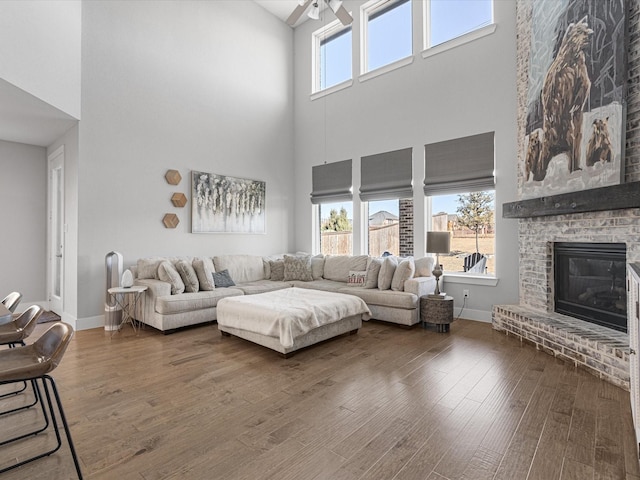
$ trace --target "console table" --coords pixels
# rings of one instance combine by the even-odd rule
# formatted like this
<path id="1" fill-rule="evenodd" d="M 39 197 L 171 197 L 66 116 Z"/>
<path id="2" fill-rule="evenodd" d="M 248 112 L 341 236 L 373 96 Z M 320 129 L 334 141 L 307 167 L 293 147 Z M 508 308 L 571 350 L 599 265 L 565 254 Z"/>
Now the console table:
<path id="1" fill-rule="evenodd" d="M 453 297 L 447 296 L 426 295 L 420 297 L 420 318 L 424 327 L 427 323 L 432 324 L 436 324 L 438 332 L 449 332 L 451 323 L 453 322 Z"/>

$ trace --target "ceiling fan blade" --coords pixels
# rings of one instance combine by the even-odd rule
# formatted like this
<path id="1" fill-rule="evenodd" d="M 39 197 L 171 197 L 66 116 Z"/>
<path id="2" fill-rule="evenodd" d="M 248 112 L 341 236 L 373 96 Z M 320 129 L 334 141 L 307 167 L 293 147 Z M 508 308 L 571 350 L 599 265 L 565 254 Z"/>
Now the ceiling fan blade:
<path id="1" fill-rule="evenodd" d="M 353 21 L 352 17 L 345 8 L 344 6 L 340 6 L 334 13 L 344 26 L 350 25 Z"/>
<path id="2" fill-rule="evenodd" d="M 311 4 L 312 0 L 307 0 L 301 5 L 299 4 L 285 22 L 291 26 L 294 26 L 296 22 L 297 22 L 307 9 L 310 4 Z"/>

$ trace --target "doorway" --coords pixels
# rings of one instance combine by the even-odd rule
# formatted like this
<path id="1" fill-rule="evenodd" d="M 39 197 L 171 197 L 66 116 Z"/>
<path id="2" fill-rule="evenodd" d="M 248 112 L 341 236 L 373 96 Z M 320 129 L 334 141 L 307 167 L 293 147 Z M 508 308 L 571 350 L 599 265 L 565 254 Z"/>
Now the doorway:
<path id="1" fill-rule="evenodd" d="M 62 317 L 63 307 L 64 267 L 64 237 L 65 233 L 64 214 L 64 146 L 60 146 L 48 156 L 48 189 L 49 193 L 48 230 L 48 256 L 49 260 L 48 271 L 48 287 L 49 309 Z"/>

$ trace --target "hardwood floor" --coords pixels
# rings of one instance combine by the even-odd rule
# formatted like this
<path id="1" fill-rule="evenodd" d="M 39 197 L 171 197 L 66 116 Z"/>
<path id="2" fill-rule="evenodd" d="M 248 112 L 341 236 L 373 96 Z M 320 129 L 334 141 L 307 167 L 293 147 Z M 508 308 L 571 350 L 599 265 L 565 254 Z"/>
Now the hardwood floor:
<path id="1" fill-rule="evenodd" d="M 619 479 L 640 480 L 628 393 L 491 329 L 489 324 L 461 320 L 454 323 L 448 335 L 418 328 L 407 330 L 377 322 L 366 322 L 357 335 L 346 335 L 302 351 L 289 359 L 238 338 L 221 336 L 214 324 L 165 336 L 147 327 L 137 338 L 129 327 L 111 337 L 101 329 L 78 331 L 60 366 L 54 372 L 86 479 L 192 479 L 249 480 L 366 479 L 397 480 L 490 479 L 519 480 Z M 66 444 L 54 455 L 1 475 L 2 479 L 64 479 L 76 477 L 68 448 Z M 38 437 L 0 448 L 0 465 L 6 466 L 49 439 Z M 0 418 L 0 440 L 34 422 L 35 410 Z M 2 408 L 19 400 L 0 400 Z M 48 327 L 40 324 L 33 339 Z"/>

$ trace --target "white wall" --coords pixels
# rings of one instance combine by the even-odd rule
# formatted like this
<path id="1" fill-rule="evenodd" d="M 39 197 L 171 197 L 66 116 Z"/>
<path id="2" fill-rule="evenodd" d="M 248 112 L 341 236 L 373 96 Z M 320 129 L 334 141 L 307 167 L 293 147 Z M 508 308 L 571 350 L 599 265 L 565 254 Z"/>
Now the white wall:
<path id="1" fill-rule="evenodd" d="M 0 141 L 0 187 L 0 216 L 3 220 L 2 239 L 0 251 L 0 263 L 2 270 L 0 277 L 0 299 L 13 290 L 24 294 L 18 311 L 22 311 L 24 307 L 34 303 L 44 304 L 46 297 L 45 271 L 46 265 L 46 239 L 47 221 L 46 215 L 47 185 L 46 151 L 43 147 Z"/>
<path id="2" fill-rule="evenodd" d="M 122 253 L 128 266 L 144 255 L 212 255 L 230 253 L 266 254 L 294 249 L 292 53 L 293 30 L 253 2 L 221 1 L 210 2 L 188 1 L 142 2 L 94 1 L 82 3 L 82 120 L 79 127 L 78 306 L 79 326 L 94 324 L 102 319 L 105 287 L 104 255 L 113 249 Z M 169 200 L 173 192 L 184 192 L 189 198 L 191 169 L 267 181 L 267 235 L 190 234 L 190 200 L 185 208 L 174 208 Z M 169 186 L 163 177 L 168 169 L 177 169 L 184 178 L 178 186 Z M 167 212 L 177 213 L 181 222 L 176 229 L 165 229 L 161 220 Z"/>
<path id="3" fill-rule="evenodd" d="M 76 118 L 80 118 L 80 86 L 81 16 L 82 2 L 75 0 L 54 0 L 44 1 L 22 0 L 2 0 L 0 4 L 0 44 L 5 48 L 0 48 L 0 77 L 43 101 Z"/>
<path id="4" fill-rule="evenodd" d="M 356 19 L 353 25 L 354 53 L 353 70 L 355 74 L 353 86 L 313 101 L 309 97 L 311 89 L 311 33 L 335 18 L 328 12 L 324 21 L 308 21 L 295 30 L 295 119 L 296 249 L 311 251 L 313 226 L 309 194 L 311 190 L 311 166 L 319 164 L 353 158 L 354 222 L 360 221 L 360 202 L 357 196 L 360 178 L 360 157 L 413 146 L 415 256 L 424 256 L 426 228 L 425 203 L 422 185 L 424 178 L 424 144 L 495 130 L 496 178 L 496 272 L 499 280 L 497 286 L 445 283 L 445 290 L 455 298 L 456 314 L 462 303 L 462 288 L 472 290 L 463 317 L 490 320 L 491 306 L 496 303 L 512 303 L 518 301 L 518 250 L 517 221 L 501 219 L 501 204 L 516 199 L 516 85 L 515 2 L 494 1 L 494 9 L 497 28 L 494 34 L 425 59 L 419 54 L 423 40 L 414 38 L 414 60 L 412 64 L 362 83 L 356 78 L 359 71 L 359 7 L 363 2 L 344 2 Z M 422 32 L 422 2 L 413 2 L 414 32 Z M 354 246 L 360 244 L 357 231 L 354 235 Z"/>

